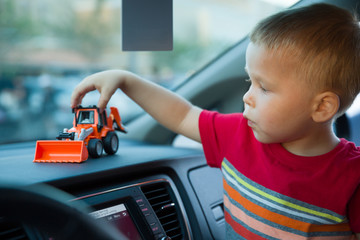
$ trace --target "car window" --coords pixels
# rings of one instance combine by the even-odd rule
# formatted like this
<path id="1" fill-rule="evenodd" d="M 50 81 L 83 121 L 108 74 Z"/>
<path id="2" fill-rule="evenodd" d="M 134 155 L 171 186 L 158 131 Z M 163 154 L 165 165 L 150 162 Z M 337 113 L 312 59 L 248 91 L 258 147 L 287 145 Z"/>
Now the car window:
<path id="1" fill-rule="evenodd" d="M 1 0 L 0 6 L 0 143 L 13 142 L 38 139 L 54 139 L 62 129 L 71 127 L 73 115 L 69 106 L 72 89 L 86 76 L 97 71 L 113 68 L 120 68 L 135 72 L 150 80 L 169 88 L 176 86 L 217 56 L 243 38 L 260 19 L 293 4 L 296 1 L 254 0 L 173 0 L 174 46 L 173 51 L 143 52 L 124 52 L 121 48 L 121 0 L 48 0 L 44 1 L 22 0 Z M 118 107 L 122 118 L 125 123 L 133 118 L 140 112 L 139 108 L 122 94 L 115 94 L 108 105 Z M 98 94 L 94 92 L 87 95 L 83 102 L 84 105 L 97 104 Z"/>
<path id="2" fill-rule="evenodd" d="M 77 123 L 80 124 L 93 124 L 94 122 L 94 111 L 83 111 L 79 112 L 79 114 Z"/>

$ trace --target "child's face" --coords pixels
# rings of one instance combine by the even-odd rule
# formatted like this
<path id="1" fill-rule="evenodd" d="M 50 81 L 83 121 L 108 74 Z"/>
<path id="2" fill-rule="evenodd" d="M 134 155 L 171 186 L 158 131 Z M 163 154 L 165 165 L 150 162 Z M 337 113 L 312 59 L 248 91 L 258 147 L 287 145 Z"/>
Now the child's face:
<path id="1" fill-rule="evenodd" d="M 313 126 L 313 122 L 311 117 L 312 103 L 314 96 L 309 87 L 300 78 L 294 75 L 296 64 L 294 60 L 288 57 L 273 53 L 264 47 L 250 43 L 247 50 L 246 57 L 246 69 L 250 78 L 251 84 L 250 88 L 243 98 L 245 106 L 244 115 L 248 120 L 248 124 L 252 129 L 257 140 L 264 143 L 280 143 L 293 142 L 307 136 L 310 132 Z"/>

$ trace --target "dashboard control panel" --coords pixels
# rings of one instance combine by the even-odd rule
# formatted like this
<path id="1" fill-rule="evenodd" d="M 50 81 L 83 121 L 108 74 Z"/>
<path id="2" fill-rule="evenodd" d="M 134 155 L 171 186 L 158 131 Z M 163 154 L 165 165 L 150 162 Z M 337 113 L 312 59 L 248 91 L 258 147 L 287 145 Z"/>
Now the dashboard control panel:
<path id="1" fill-rule="evenodd" d="M 113 224 L 121 233 L 130 239 L 139 240 L 147 239 L 162 240 L 191 239 L 186 218 L 184 218 L 184 213 L 178 200 L 174 194 L 167 179 L 157 179 L 120 187 L 90 194 L 76 198 L 75 201 L 79 200 L 83 201 L 92 207 L 91 216 L 102 221 Z"/>

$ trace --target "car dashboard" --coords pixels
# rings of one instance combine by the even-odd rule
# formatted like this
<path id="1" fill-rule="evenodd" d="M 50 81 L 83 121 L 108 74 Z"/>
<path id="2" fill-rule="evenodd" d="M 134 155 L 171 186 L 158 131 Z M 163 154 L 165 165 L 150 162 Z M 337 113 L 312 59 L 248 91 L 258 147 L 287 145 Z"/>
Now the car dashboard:
<path id="1" fill-rule="evenodd" d="M 89 217 L 104 220 L 107 224 L 111 224 L 130 239 L 224 239 L 224 219 L 222 193 L 222 183 L 221 170 L 207 167 L 203 152 L 199 149 L 183 148 L 161 145 L 155 145 L 121 139 L 118 154 L 110 156 L 106 155 L 96 159 L 90 158 L 81 164 L 61 163 L 33 163 L 35 147 L 35 142 L 9 144 L 0 146 L 0 182 L 15 184 L 23 186 L 35 186 L 44 183 L 74 196 L 70 201 L 86 203 L 90 208 Z M 49 237 L 20 223 L 10 223 L 0 216 L 0 239 L 15 239 L 16 233 L 20 239 L 49 239 Z"/>

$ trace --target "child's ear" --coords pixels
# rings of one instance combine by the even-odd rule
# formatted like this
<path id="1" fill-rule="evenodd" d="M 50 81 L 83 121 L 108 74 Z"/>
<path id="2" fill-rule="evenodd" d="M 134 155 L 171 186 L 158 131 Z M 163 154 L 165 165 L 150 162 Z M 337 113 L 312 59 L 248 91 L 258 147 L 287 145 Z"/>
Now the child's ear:
<path id="1" fill-rule="evenodd" d="M 330 120 L 335 116 L 338 111 L 340 104 L 340 100 L 337 94 L 336 94 L 332 92 L 329 91 L 318 94 L 315 98 L 314 101 L 314 110 L 312 116 L 313 120 L 316 122 L 326 122 Z"/>

